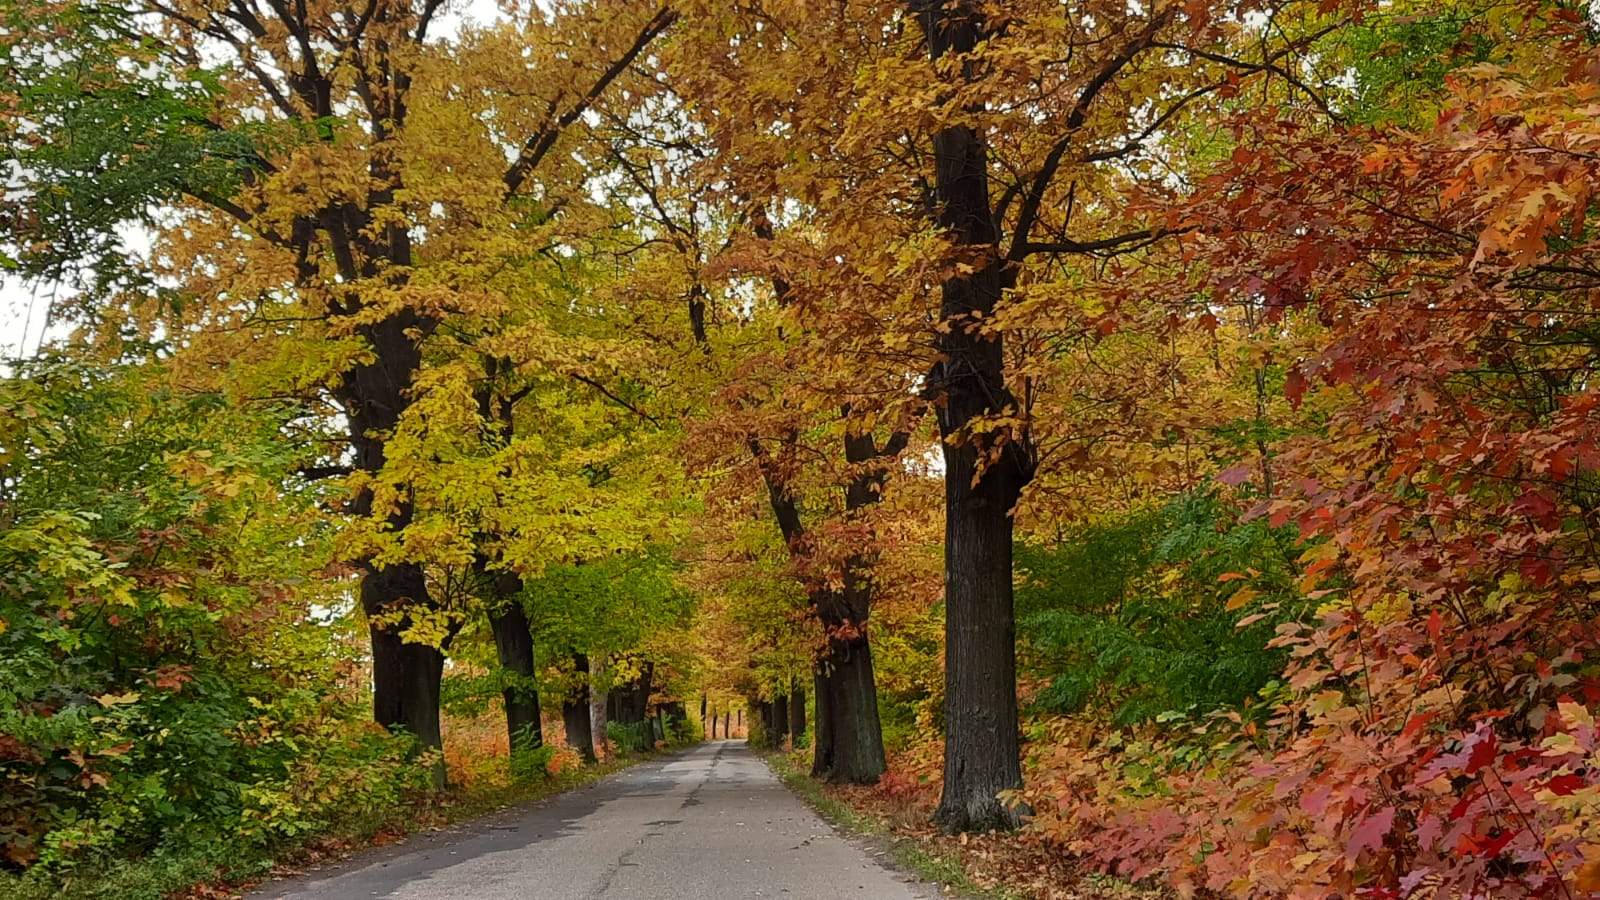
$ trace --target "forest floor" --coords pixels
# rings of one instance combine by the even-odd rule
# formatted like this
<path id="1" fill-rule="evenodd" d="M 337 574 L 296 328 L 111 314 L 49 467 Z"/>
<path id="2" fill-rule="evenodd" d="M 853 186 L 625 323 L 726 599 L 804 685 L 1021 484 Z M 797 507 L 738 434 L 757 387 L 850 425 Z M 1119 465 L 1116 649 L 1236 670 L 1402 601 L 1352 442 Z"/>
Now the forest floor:
<path id="1" fill-rule="evenodd" d="M 881 842 L 900 864 L 927 881 L 949 885 L 952 895 L 991 900 L 1166 900 L 1172 895 L 1159 889 L 1137 886 L 1080 868 L 1075 861 L 1025 832 L 1016 834 L 946 835 L 930 824 L 938 796 L 937 784 L 911 785 L 890 775 L 875 787 L 828 786 L 810 778 L 810 751 L 798 750 L 764 756 L 784 782 L 825 817 L 847 831 Z"/>

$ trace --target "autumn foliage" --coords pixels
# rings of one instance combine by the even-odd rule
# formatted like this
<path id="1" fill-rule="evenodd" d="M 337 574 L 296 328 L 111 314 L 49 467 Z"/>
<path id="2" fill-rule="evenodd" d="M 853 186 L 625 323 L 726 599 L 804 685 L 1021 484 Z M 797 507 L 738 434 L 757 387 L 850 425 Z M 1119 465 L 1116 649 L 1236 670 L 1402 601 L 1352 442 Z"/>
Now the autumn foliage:
<path id="1" fill-rule="evenodd" d="M 589 747 L 553 749 L 611 700 L 612 734 L 653 746 L 644 711 L 768 731 L 779 700 L 805 711 L 790 746 L 813 748 L 815 769 L 906 831 L 1028 867 L 1022 886 L 1045 897 L 1089 871 L 1192 897 L 1575 897 L 1600 893 L 1600 544 L 1600 123 L 1600 58 L 1592 9 L 1538 0 L 1129 4 L 1112 2 L 571 3 L 433 31 L 439 3 L 383 1 L 384 51 L 340 3 L 317 3 L 254 35 L 250 0 L 224 23 L 225 4 L 150 4 L 162 31 L 134 38 L 116 9 L 88 2 L 0 6 L 7 178 L 17 181 L 0 263 L 77 292 L 55 315 L 74 329 L 0 381 L 0 728 L 0 851 L 9 870 L 55 871 L 219 834 L 263 846 L 326 826 L 340 804 L 387 808 L 438 758 L 468 788 L 572 770 Z M 364 723 L 362 680 L 371 657 L 427 661 L 431 674 L 375 710 L 399 738 Z M 164 774 L 199 753 L 222 760 L 209 779 L 180 784 Z M 1017 834 L 934 838 L 934 809 L 949 831 L 1021 826 Z M 231 37 L 236 70 L 205 63 Z M 127 246 L 132 221 L 155 249 Z"/>

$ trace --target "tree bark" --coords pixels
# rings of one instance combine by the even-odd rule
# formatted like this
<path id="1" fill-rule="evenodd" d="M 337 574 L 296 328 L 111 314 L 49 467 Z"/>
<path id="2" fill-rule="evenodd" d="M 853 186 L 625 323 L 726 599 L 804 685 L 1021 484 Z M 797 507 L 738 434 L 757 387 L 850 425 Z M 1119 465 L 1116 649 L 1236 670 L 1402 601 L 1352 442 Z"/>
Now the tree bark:
<path id="1" fill-rule="evenodd" d="M 635 724 L 646 721 L 648 713 L 650 695 L 652 691 L 653 663 L 645 662 L 641 667 L 640 675 L 624 686 L 615 687 L 608 693 L 607 713 L 608 719 L 624 725 Z"/>
<path id="2" fill-rule="evenodd" d="M 595 687 L 606 682 L 601 678 L 606 664 L 602 661 L 591 661 L 590 692 L 590 715 L 591 733 L 597 754 L 609 755 L 613 752 L 608 740 L 607 717 L 608 693 Z"/>
<path id="3" fill-rule="evenodd" d="M 581 682 L 573 688 L 563 700 L 562 712 L 567 744 L 578 751 L 586 762 L 592 763 L 596 761 L 591 718 L 591 706 L 588 657 L 582 653 L 575 653 L 573 657 L 574 671 L 582 676 Z"/>
<path id="4" fill-rule="evenodd" d="M 945 460 L 946 734 L 943 794 L 934 820 L 947 831 L 1010 829 L 1020 824 L 1017 814 L 998 799 L 999 793 L 1021 787 L 1014 649 L 1015 634 L 1012 559 L 1013 509 L 1032 469 L 1014 434 L 981 439 L 967 431 L 970 425 L 989 416 L 1017 413 L 1016 402 L 1007 388 L 1001 337 L 981 332 L 980 325 L 991 318 L 1012 275 L 998 251 L 999 234 L 989 195 L 987 142 L 968 125 L 958 124 L 942 128 L 933 135 L 938 221 L 958 246 L 971 249 L 968 266 L 949 275 L 942 284 L 941 327 L 937 340 L 940 360 L 931 373 L 929 389 L 943 401 L 936 404 Z M 968 53 L 989 36 L 980 7 L 972 1 L 914 0 L 913 5 L 935 62 L 952 53 Z M 971 81 L 977 73 L 968 63 L 956 77 Z"/>
<path id="5" fill-rule="evenodd" d="M 816 744 L 812 774 L 838 784 L 875 784 L 887 769 L 878 706 L 871 646 L 865 639 L 831 641 L 827 662 L 828 670 L 819 674 Z"/>
<path id="6" fill-rule="evenodd" d="M 792 738 L 793 746 L 798 749 L 806 727 L 806 693 L 804 688 L 797 679 L 792 683 L 789 701 L 789 728 Z"/>
<path id="7" fill-rule="evenodd" d="M 433 609 L 422 567 L 410 561 L 382 566 L 370 559 L 357 560 L 363 574 L 358 596 L 368 620 L 373 662 L 374 719 L 383 727 L 413 735 L 422 749 L 442 748 L 439 700 L 444 658 L 443 649 L 404 641 L 401 636 L 410 623 L 408 609 Z M 408 401 L 405 393 L 420 362 L 420 350 L 403 329 L 421 324 L 415 315 L 406 312 L 360 329 L 375 357 L 345 373 L 336 392 L 347 411 L 350 443 L 353 451 L 352 469 L 376 475 L 386 464 L 385 438 L 395 427 Z M 408 504 L 399 504 L 384 518 L 387 529 L 398 532 L 410 524 L 414 512 Z M 357 518 L 373 515 L 373 495 L 369 488 L 357 494 L 349 512 Z M 447 776 L 441 759 L 433 768 L 435 787 L 443 789 Z M 351 268 L 352 279 L 361 273 Z"/>
<path id="8" fill-rule="evenodd" d="M 531 750 L 543 744 L 542 717 L 537 687 L 532 682 L 536 669 L 530 624 L 520 599 L 522 581 L 513 573 L 497 573 L 492 577 L 488 613 L 500 666 L 509 677 L 509 682 L 502 690 L 508 736 L 514 761 Z"/>
<path id="9" fill-rule="evenodd" d="M 773 705 L 774 738 L 773 745 L 774 749 L 782 749 L 791 733 L 789 714 L 790 708 L 789 696 L 785 693 L 775 697 Z"/>
<path id="10" fill-rule="evenodd" d="M 373 706 L 375 722 L 392 731 L 413 735 L 421 748 L 438 749 L 443 747 L 439 705 L 444 656 L 440 649 L 429 645 L 402 641 L 403 624 L 369 624 L 373 666 Z M 403 564 L 370 571 L 362 580 L 360 590 L 361 600 L 369 615 L 404 606 L 410 598 L 425 590 L 422 572 L 418 566 Z M 446 787 L 447 774 L 442 756 L 433 765 L 432 777 L 436 789 Z"/>
<path id="11" fill-rule="evenodd" d="M 813 696 L 815 700 L 814 730 L 812 743 L 813 757 L 811 777 L 819 779 L 828 777 L 834 766 L 833 740 L 830 698 L 832 689 L 824 670 L 825 663 L 819 661 L 813 675 Z"/>

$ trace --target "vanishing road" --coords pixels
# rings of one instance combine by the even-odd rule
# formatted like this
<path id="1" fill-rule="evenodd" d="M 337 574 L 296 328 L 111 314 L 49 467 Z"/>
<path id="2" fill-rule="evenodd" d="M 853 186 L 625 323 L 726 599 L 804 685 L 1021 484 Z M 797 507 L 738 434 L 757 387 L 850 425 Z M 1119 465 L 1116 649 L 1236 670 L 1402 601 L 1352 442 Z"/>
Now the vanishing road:
<path id="1" fill-rule="evenodd" d="M 269 884 L 249 896 L 255 900 L 371 900 L 730 900 L 734 898 L 786 898 L 790 900 L 901 900 L 938 897 L 937 889 L 882 866 L 869 851 L 848 842 L 791 794 L 741 742 L 723 741 L 704 744 L 672 756 L 638 765 L 591 786 L 445 831 L 423 834 L 304 876 Z"/>

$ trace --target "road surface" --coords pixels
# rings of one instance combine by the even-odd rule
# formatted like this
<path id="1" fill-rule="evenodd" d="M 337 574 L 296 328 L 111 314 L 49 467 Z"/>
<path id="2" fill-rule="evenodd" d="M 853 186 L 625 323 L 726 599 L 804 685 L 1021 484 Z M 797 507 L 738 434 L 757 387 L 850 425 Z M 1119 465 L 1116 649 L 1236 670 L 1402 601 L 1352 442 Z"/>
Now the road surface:
<path id="1" fill-rule="evenodd" d="M 733 898 L 785 898 L 789 900 L 904 900 L 938 897 L 937 889 L 882 866 L 871 852 L 847 841 L 791 794 L 740 741 L 710 742 L 663 759 L 640 764 L 593 785 L 448 830 L 424 834 L 300 877 L 268 884 L 249 896 L 258 900 L 436 900 L 729 900 Z"/>

